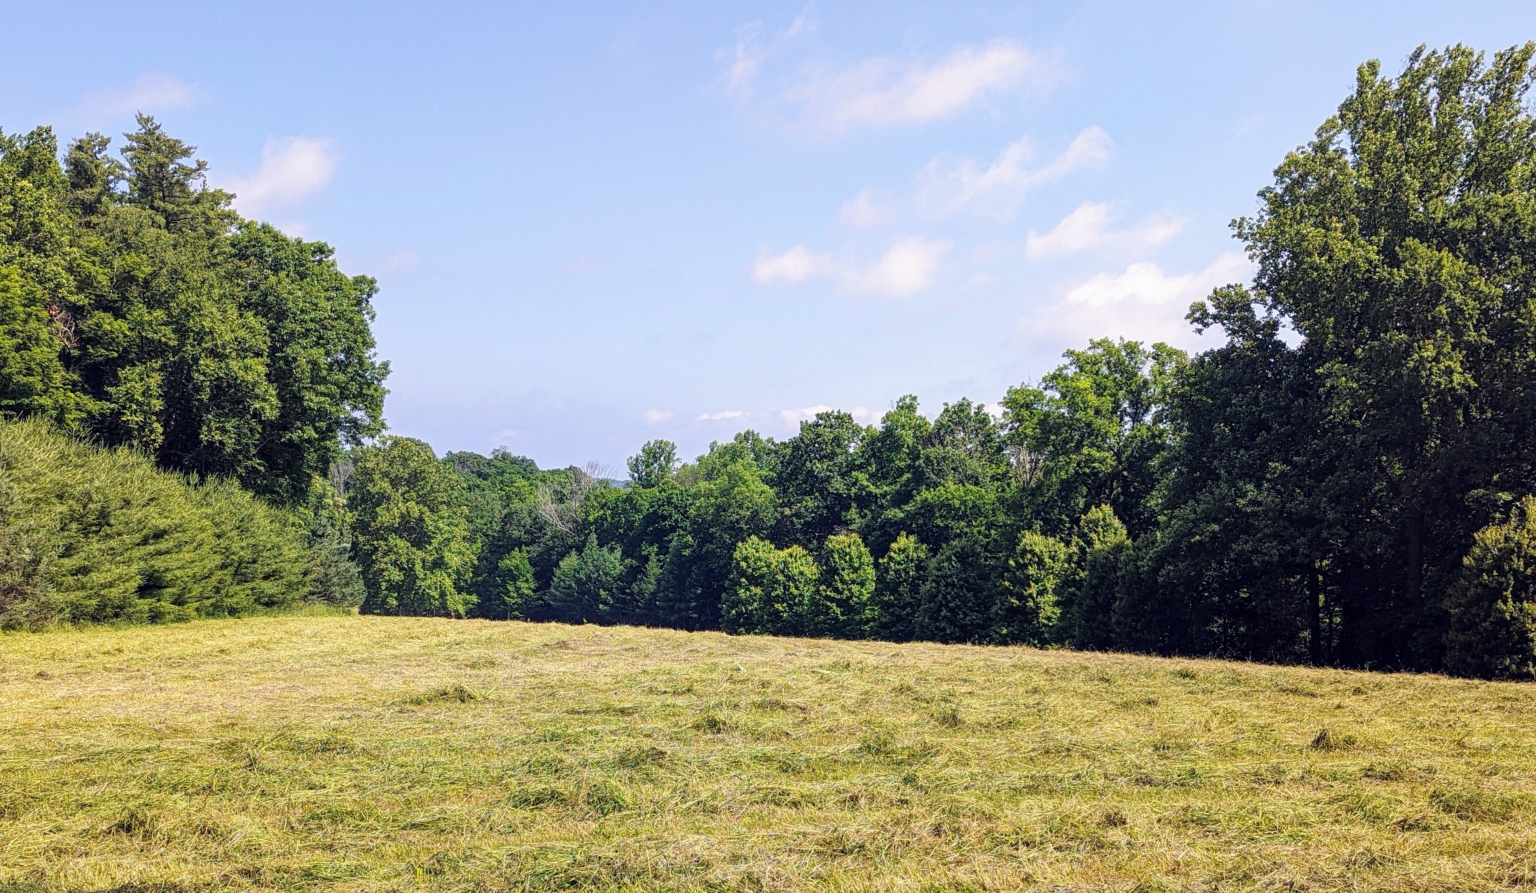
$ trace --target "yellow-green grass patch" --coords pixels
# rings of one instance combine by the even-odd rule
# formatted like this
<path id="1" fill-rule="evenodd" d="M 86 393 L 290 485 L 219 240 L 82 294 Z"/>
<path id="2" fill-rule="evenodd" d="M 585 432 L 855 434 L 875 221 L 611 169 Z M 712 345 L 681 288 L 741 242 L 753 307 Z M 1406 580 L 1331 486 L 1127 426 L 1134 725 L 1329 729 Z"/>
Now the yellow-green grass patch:
<path id="1" fill-rule="evenodd" d="M 655 630 L 318 615 L 0 636 L 0 891 L 295 889 L 419 890 L 1536 890 L 1536 686 L 1024 649 L 792 640 Z"/>

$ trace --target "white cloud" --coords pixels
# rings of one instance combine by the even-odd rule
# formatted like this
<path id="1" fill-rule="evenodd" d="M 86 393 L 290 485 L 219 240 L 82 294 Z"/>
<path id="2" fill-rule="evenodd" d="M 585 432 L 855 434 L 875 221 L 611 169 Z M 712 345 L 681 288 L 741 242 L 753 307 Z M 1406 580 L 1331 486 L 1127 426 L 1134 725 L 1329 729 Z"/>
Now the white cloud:
<path id="1" fill-rule="evenodd" d="M 819 404 L 815 406 L 781 410 L 779 414 L 787 426 L 796 426 L 802 422 L 813 420 L 820 413 L 832 411 L 833 407 L 826 404 Z M 876 424 L 884 414 L 862 406 L 855 406 L 846 412 L 860 425 Z"/>
<path id="2" fill-rule="evenodd" d="M 141 112 L 147 113 L 190 106 L 200 99 L 199 91 L 192 85 L 164 74 L 148 73 L 141 76 L 125 88 L 100 90 L 87 95 L 77 107 L 77 113 L 87 117 L 114 116 Z"/>
<path id="3" fill-rule="evenodd" d="M 1215 287 L 1252 278 L 1253 264 L 1239 251 L 1223 254 L 1201 271 L 1179 275 L 1168 275 L 1152 262 L 1131 263 L 1121 274 L 1101 273 L 1069 290 L 1062 301 L 1021 321 L 1022 334 L 1029 340 L 1045 340 L 1077 346 L 1094 337 L 1119 337 L 1145 341 L 1162 341 L 1189 349 L 1201 344 L 1184 317 L 1191 302 L 1204 297 Z"/>
<path id="4" fill-rule="evenodd" d="M 758 37 L 761 22 L 752 22 L 737 29 L 737 39 L 733 50 L 720 50 L 716 58 L 729 59 L 731 63 L 726 78 L 725 93 L 745 99 L 751 94 L 757 69 L 766 56 L 766 51 Z"/>
<path id="5" fill-rule="evenodd" d="M 795 18 L 789 27 L 775 36 L 771 42 L 765 43 L 761 37 L 762 23 L 758 20 L 737 28 L 735 47 L 718 51 L 715 58 L 729 62 L 725 80 L 724 92 L 739 99 L 748 99 L 752 94 L 759 67 L 768 57 L 781 50 L 788 43 L 799 36 L 816 31 L 816 23 L 807 9 Z"/>
<path id="6" fill-rule="evenodd" d="M 920 64 L 898 65 L 885 58 L 870 58 L 842 72 L 818 73 L 789 96 L 805 104 L 811 121 L 822 129 L 838 131 L 857 126 L 881 126 L 925 123 L 959 114 L 984 97 L 1024 86 L 1047 87 L 1059 79 L 1059 68 L 1053 60 L 1036 54 L 1011 41 L 996 41 L 983 47 L 963 47 L 931 67 Z"/>
<path id="7" fill-rule="evenodd" d="M 290 138 L 283 140 L 269 140 L 263 150 L 263 160 L 257 171 L 249 177 L 232 180 L 227 185 L 237 196 L 235 203 L 243 215 L 256 218 L 269 209 L 293 204 L 327 184 L 335 171 L 336 161 L 329 139 Z"/>
<path id="8" fill-rule="evenodd" d="M 842 278 L 846 288 L 855 292 L 892 297 L 906 296 L 922 290 L 929 285 L 942 257 L 949 248 L 949 243 L 918 238 L 905 238 L 895 243 L 873 267 L 866 271 L 845 271 Z"/>
<path id="9" fill-rule="evenodd" d="M 1127 229 L 1113 230 L 1110 225 L 1120 216 L 1109 203 L 1085 202 L 1043 236 L 1032 231 L 1027 235 L 1025 253 L 1032 260 L 1112 247 L 1144 249 L 1157 246 L 1172 238 L 1182 230 L 1184 221 L 1164 216 L 1150 217 L 1138 225 Z"/>
<path id="10" fill-rule="evenodd" d="M 1027 137 L 1008 145 L 991 164 L 983 168 L 971 159 L 963 159 L 956 163 L 946 163 L 942 158 L 931 161 L 920 180 L 918 201 L 932 213 L 948 214 L 969 210 L 1005 217 L 1013 213 L 1027 192 L 1037 187 L 1060 179 L 1078 170 L 1107 160 L 1112 146 L 1111 138 L 1100 128 L 1091 126 L 1084 129 L 1060 155 L 1038 168 L 1028 167 L 1035 153 Z"/>
<path id="11" fill-rule="evenodd" d="M 866 187 L 858 195 L 844 203 L 839 215 L 839 222 L 852 228 L 861 229 L 887 222 L 894 218 L 894 212 L 888 203 L 876 200 L 871 189 Z"/>
<path id="12" fill-rule="evenodd" d="M 744 416 L 746 412 L 740 411 L 721 411 L 721 412 L 701 414 L 697 420 L 700 421 L 723 421 L 738 418 Z"/>
<path id="13" fill-rule="evenodd" d="M 650 409 L 643 413 L 642 417 L 647 424 L 654 424 L 668 420 L 674 416 L 673 411 L 669 410 Z"/>
<path id="14" fill-rule="evenodd" d="M 780 410 L 780 415 L 787 424 L 793 425 L 799 422 L 811 420 L 820 413 L 830 411 L 832 407 L 825 404 L 819 404 L 815 406 L 795 409 Z"/>
<path id="15" fill-rule="evenodd" d="M 897 240 L 878 261 L 866 269 L 834 262 L 830 254 L 814 254 L 802 244 L 775 256 L 761 249 L 751 268 L 752 279 L 759 284 L 798 284 L 814 278 L 835 280 L 844 291 L 890 297 L 901 297 L 921 291 L 929 285 L 950 245 L 945 241 L 909 237 Z"/>
<path id="16" fill-rule="evenodd" d="M 761 249 L 752 267 L 752 279 L 759 284 L 797 284 L 809 278 L 834 275 L 836 268 L 829 254 L 813 254 L 804 246 L 800 244 L 779 255 L 770 255 Z"/>

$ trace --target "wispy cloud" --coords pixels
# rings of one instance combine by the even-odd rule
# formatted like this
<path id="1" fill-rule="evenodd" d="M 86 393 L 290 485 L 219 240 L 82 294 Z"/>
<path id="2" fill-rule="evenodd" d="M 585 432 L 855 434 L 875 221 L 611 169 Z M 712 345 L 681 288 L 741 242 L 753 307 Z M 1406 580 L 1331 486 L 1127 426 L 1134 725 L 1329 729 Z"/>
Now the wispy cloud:
<path id="1" fill-rule="evenodd" d="M 754 281 L 761 285 L 784 284 L 798 284 L 814 277 L 827 277 L 836 275 L 838 268 L 829 254 L 815 254 L 803 245 L 798 245 L 780 254 L 769 254 L 766 249 L 761 249 L 751 268 L 751 274 Z"/>
<path id="2" fill-rule="evenodd" d="M 756 21 L 737 27 L 734 46 L 717 51 L 716 58 L 728 63 L 723 91 L 728 95 L 741 99 L 751 98 L 759 69 L 767 58 L 781 50 L 797 37 L 816 31 L 816 21 L 806 9 L 786 29 L 764 40 L 762 22 Z"/>
<path id="3" fill-rule="evenodd" d="M 878 296 L 897 297 L 911 295 L 928 287 L 950 247 L 948 242 L 908 236 L 897 241 L 871 266 L 864 268 L 835 262 L 829 253 L 816 254 L 801 244 L 777 255 L 762 250 L 752 265 L 751 276 L 760 285 L 798 284 L 814 278 L 834 280 L 845 291 Z"/>
<path id="4" fill-rule="evenodd" d="M 844 286 L 853 292 L 893 297 L 906 296 L 925 289 L 931 281 L 949 247 L 947 242 L 913 237 L 900 240 L 889 249 L 874 266 L 864 271 L 850 271 L 844 275 Z"/>
<path id="5" fill-rule="evenodd" d="M 987 97 L 1019 89 L 1049 87 L 1060 79 L 1060 68 L 1053 58 L 1034 53 L 1014 41 L 999 40 L 980 47 L 962 47 L 933 65 L 916 62 L 901 65 L 885 57 L 870 58 L 844 70 L 812 72 L 787 98 L 804 106 L 808 122 L 820 130 L 836 132 L 852 128 L 921 124 L 958 115 Z"/>
<path id="6" fill-rule="evenodd" d="M 169 110 L 193 105 L 202 98 L 201 93 L 195 86 L 165 74 L 145 73 L 126 87 L 100 90 L 88 94 L 75 109 L 75 115 L 87 118 L 112 117 L 141 112 L 148 113 Z"/>
<path id="7" fill-rule="evenodd" d="M 1162 244 L 1177 235 L 1183 228 L 1184 220 L 1165 216 L 1155 215 L 1132 227 L 1116 229 L 1111 225 L 1120 217 L 1113 205 L 1107 203 L 1085 202 L 1043 236 L 1031 230 L 1026 237 L 1025 255 L 1032 259 L 1042 259 L 1087 251 L 1110 249 L 1146 249 Z"/>
<path id="8" fill-rule="evenodd" d="M 245 216 L 258 217 L 272 209 L 291 205 L 325 186 L 333 176 L 337 162 L 329 139 L 289 138 L 282 140 L 269 140 L 263 150 L 261 166 L 250 176 L 229 181 L 228 186 L 237 196 L 235 204 Z"/>
<path id="9" fill-rule="evenodd" d="M 642 417 L 645 422 L 649 424 L 656 424 L 672 418 L 674 414 L 672 410 L 650 409 L 643 413 Z"/>
<path id="10" fill-rule="evenodd" d="M 876 199 L 872 189 L 866 187 L 858 195 L 844 203 L 839 215 L 839 223 L 857 229 L 861 229 L 885 223 L 895 218 L 894 209 L 889 202 Z"/>
<path id="11" fill-rule="evenodd" d="M 1196 347 L 1197 337 L 1184 318 L 1190 303 L 1207 295 L 1214 287 L 1250 279 L 1254 270 L 1251 262 L 1241 251 L 1223 254 L 1201 271 L 1170 276 L 1154 263 L 1144 261 L 1130 264 L 1122 273 L 1100 273 L 1069 290 L 1061 301 L 1021 321 L 1021 333 L 1026 339 L 1078 343 L 1092 337 L 1120 337 L 1146 341 L 1164 341 L 1177 346 Z"/>
<path id="12" fill-rule="evenodd" d="M 724 421 L 739 418 L 745 415 L 744 411 L 733 410 L 713 413 L 707 413 L 699 415 L 697 421 Z"/>
<path id="13" fill-rule="evenodd" d="M 1104 162 L 1110 155 L 1112 142 L 1107 133 L 1093 125 L 1082 130 L 1062 153 L 1039 167 L 1030 167 L 1035 151 L 1028 137 L 1008 145 L 993 162 L 984 166 L 971 159 L 955 161 L 936 159 L 929 164 L 919 180 L 918 192 L 919 204 L 931 213 L 943 215 L 969 211 L 1004 217 L 1011 215 L 1030 190 L 1055 181 L 1084 168 Z"/>
<path id="14" fill-rule="evenodd" d="M 415 271 L 421 266 L 422 257 L 415 249 L 405 248 L 392 253 L 384 260 L 384 269 L 390 272 L 398 272 L 402 273 Z"/>

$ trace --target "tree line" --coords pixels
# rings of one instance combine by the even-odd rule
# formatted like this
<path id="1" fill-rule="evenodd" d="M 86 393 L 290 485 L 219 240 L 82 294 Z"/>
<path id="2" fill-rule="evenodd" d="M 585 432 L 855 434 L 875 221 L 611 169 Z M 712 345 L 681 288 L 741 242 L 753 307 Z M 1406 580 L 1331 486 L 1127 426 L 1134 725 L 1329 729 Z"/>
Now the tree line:
<path id="1" fill-rule="evenodd" d="M 434 456 L 425 443 L 388 438 L 357 453 L 348 496 L 369 594 L 365 610 L 657 625 L 751 633 L 1046 645 L 1526 677 L 1536 668 L 1536 501 L 1536 135 L 1527 101 L 1533 49 L 1527 44 L 1485 58 L 1468 48 L 1415 52 L 1399 77 L 1384 77 L 1377 62 L 1360 67 L 1355 90 L 1309 142 L 1284 158 L 1255 213 L 1234 226 L 1259 270 L 1251 286 L 1225 286 L 1191 308 L 1190 323 L 1224 335 L 1223 345 L 1191 357 L 1166 346 L 1097 340 L 1039 381 L 1011 389 L 992 411 L 963 399 L 928 420 L 909 396 L 869 427 L 840 412 L 823 412 L 782 443 L 748 431 L 683 465 L 667 441 L 645 444 L 617 485 L 577 469 L 545 471 L 507 454 Z"/>
<path id="2" fill-rule="evenodd" d="M 236 481 L 300 519 L 340 580 L 353 565 L 367 612 L 656 625 L 747 633 L 1056 646 L 1516 677 L 1536 674 L 1536 134 L 1528 101 L 1534 47 L 1526 44 L 1486 57 L 1466 47 L 1416 51 L 1395 78 L 1368 62 L 1339 110 L 1282 162 L 1253 215 L 1233 224 L 1258 270 L 1251 284 L 1222 287 L 1190 309 L 1189 323 L 1222 336 L 1220 346 L 1191 356 L 1161 344 L 1100 340 L 1065 354 L 1062 366 L 987 406 L 961 399 L 929 418 L 906 396 L 872 426 L 839 412 L 823 412 L 782 442 L 747 431 L 685 464 L 668 441 L 645 443 L 620 480 L 598 468 L 545 469 L 507 452 L 437 454 L 421 440 L 380 435 L 383 374 L 368 332 L 372 280 L 341 276 L 325 248 L 237 218 L 185 148 L 144 118 L 117 162 L 97 135 L 72 143 L 61 166 L 44 130 L 0 145 L 1 411 L 46 417 L 62 428 L 150 454 L 164 469 Z"/>

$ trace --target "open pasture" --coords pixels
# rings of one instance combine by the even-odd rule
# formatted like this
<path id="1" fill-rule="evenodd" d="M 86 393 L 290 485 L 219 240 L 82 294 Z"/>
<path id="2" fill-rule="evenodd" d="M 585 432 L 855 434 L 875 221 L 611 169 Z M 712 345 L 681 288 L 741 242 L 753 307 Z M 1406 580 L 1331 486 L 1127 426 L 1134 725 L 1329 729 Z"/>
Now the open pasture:
<path id="1" fill-rule="evenodd" d="M 0 636 L 0 891 L 387 890 L 1487 890 L 1536 888 L 1536 686 L 1027 649 L 796 640 L 627 628 L 318 615 Z"/>

